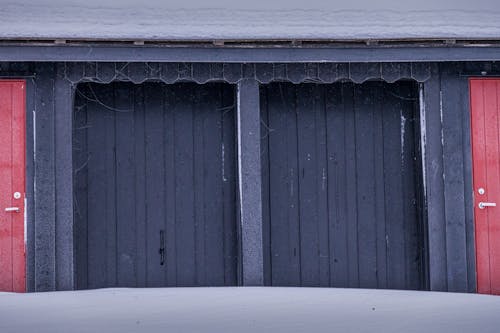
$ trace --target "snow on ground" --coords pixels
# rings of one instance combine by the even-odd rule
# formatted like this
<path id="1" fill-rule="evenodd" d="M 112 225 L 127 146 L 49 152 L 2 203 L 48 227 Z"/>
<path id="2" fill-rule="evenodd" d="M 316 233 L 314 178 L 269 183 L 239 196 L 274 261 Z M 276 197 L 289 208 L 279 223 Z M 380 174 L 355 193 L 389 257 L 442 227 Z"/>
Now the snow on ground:
<path id="1" fill-rule="evenodd" d="M 169 40 L 254 40 L 325 39 L 329 40 L 386 39 L 500 39 L 500 6 L 497 0 L 450 0 L 446 1 L 424 0 L 352 0 L 348 1 L 332 0 L 250 0 L 150 0 L 146 1 L 130 0 L 0 0 L 0 38 L 38 39 Z"/>
<path id="2" fill-rule="evenodd" d="M 0 333 L 21 332 L 53 333 L 60 332 L 191 332 L 260 332 L 399 332 L 439 333 L 478 332 L 500 332 L 500 297 L 471 294 L 352 289 L 292 288 L 248 288 L 174 288 L 152 289 L 107 289 L 71 292 L 61 292 L 22 294 L 0 293 Z"/>

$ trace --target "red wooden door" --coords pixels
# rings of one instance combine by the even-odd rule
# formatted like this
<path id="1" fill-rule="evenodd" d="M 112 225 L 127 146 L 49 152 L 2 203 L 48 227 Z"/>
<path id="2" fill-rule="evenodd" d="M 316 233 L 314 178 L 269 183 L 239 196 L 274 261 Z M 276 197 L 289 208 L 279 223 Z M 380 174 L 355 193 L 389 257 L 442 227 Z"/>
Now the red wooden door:
<path id="1" fill-rule="evenodd" d="M 25 292 L 25 254 L 24 217 L 25 207 L 24 203 L 25 193 L 25 82 L 20 80 L 0 80 L 0 291 Z"/>
<path id="2" fill-rule="evenodd" d="M 476 253 L 477 289 L 479 293 L 500 294 L 500 129 L 500 79 L 470 79 L 471 105 L 472 146 L 473 158 L 473 174 Z"/>

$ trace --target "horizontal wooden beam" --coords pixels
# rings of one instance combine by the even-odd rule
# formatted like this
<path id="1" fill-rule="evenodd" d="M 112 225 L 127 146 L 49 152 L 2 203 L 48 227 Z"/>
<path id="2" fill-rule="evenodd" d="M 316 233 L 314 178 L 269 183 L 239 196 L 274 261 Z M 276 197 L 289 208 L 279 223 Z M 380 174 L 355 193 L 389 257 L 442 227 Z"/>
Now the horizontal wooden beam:
<path id="1" fill-rule="evenodd" d="M 0 46 L 0 60 L 5 61 L 51 62 L 85 62 L 89 61 L 108 62 L 212 62 L 239 63 L 243 62 L 264 63 L 278 62 L 282 63 L 305 62 L 313 63 L 336 62 L 433 62 L 458 61 L 493 61 L 500 60 L 500 46 L 493 45 L 463 46 L 450 45 L 444 46 L 391 46 L 303 47 L 202 47 L 198 46 L 180 47 L 149 45 L 107 45 L 88 44 L 68 45 L 18 44 L 12 45 L 8 44 Z"/>

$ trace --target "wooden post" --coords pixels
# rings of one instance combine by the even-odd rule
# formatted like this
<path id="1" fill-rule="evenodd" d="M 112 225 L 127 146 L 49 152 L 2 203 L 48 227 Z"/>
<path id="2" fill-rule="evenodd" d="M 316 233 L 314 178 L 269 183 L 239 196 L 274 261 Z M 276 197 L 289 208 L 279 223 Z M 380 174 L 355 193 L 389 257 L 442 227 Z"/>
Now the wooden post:
<path id="1" fill-rule="evenodd" d="M 262 223 L 261 174 L 260 143 L 260 118 L 259 83 L 252 79 L 243 79 L 238 83 L 237 96 L 237 132 L 239 189 L 239 208 L 241 228 L 242 277 L 243 286 L 261 286 L 264 282 Z"/>
<path id="2" fill-rule="evenodd" d="M 73 175 L 72 152 L 72 135 L 73 103 L 74 92 L 73 85 L 65 78 L 64 71 L 64 64 L 58 64 L 56 69 L 57 73 L 54 90 L 55 122 L 55 187 L 56 221 L 55 225 L 56 259 L 56 290 L 70 290 L 74 289 L 74 267 L 73 263 L 74 259 L 73 232 Z"/>
<path id="3" fill-rule="evenodd" d="M 34 171 L 35 178 L 34 205 L 34 221 L 36 234 L 34 242 L 35 275 L 34 291 L 70 290 L 74 288 L 73 251 L 73 209 L 72 166 L 72 107 L 73 89 L 71 83 L 64 78 L 62 64 L 56 65 L 40 65 L 36 82 L 36 93 L 34 148 L 35 152 Z"/>

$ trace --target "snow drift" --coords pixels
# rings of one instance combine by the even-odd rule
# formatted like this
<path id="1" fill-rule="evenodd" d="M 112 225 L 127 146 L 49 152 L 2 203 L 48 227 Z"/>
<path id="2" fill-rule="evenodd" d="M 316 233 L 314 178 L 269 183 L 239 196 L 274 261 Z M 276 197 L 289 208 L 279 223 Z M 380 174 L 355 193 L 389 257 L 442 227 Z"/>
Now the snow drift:
<path id="1" fill-rule="evenodd" d="M 0 293 L 0 332 L 73 332 L 260 332 L 423 332 L 427 333 L 438 332 L 498 332 L 500 325 L 500 297 L 484 295 L 383 290 L 304 288 L 227 288 L 108 289 L 68 292 L 59 292 L 24 294 Z"/>

